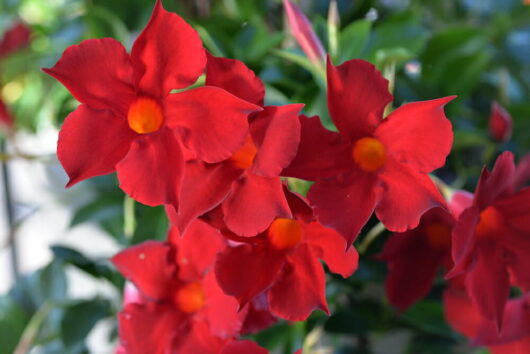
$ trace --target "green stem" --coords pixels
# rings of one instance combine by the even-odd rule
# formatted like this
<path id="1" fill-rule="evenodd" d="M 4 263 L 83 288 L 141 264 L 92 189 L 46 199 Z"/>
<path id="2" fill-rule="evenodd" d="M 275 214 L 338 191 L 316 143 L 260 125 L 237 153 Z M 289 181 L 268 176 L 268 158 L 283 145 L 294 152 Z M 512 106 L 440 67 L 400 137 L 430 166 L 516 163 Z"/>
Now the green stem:
<path id="1" fill-rule="evenodd" d="M 135 202 L 132 198 L 125 194 L 124 203 L 124 225 L 123 229 L 125 237 L 129 240 L 133 237 L 136 226 L 135 207 Z"/>
<path id="2" fill-rule="evenodd" d="M 368 248 L 373 241 L 386 230 L 385 226 L 380 222 L 374 226 L 367 234 L 361 242 L 357 248 L 357 251 L 361 254 L 365 253 Z"/>
<path id="3" fill-rule="evenodd" d="M 25 354 L 29 352 L 35 340 L 42 325 L 48 314 L 52 308 L 51 302 L 44 302 L 35 314 L 33 315 L 25 329 L 13 354 Z"/>

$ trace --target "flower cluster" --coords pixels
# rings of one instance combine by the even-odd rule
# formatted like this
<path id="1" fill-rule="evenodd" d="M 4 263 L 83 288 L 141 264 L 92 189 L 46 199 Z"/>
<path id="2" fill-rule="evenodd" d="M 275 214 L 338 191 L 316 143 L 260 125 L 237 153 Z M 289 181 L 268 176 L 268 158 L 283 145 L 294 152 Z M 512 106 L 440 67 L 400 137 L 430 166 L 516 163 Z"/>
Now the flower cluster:
<path id="1" fill-rule="evenodd" d="M 393 100 L 387 81 L 371 63 L 355 59 L 336 66 L 327 58 L 327 96 L 330 116 L 338 131 L 325 129 L 319 117 L 301 115 L 303 105 L 266 106 L 264 83 L 239 60 L 215 57 L 205 51 L 197 33 L 177 15 L 166 11 L 158 0 L 149 23 L 134 43 L 130 53 L 115 39 L 90 39 L 67 49 L 53 68 L 43 70 L 66 86 L 81 105 L 66 118 L 58 140 L 58 156 L 69 177 L 68 187 L 92 177 L 116 171 L 121 189 L 134 199 L 149 206 L 164 205 L 171 225 L 166 242 L 148 241 L 123 250 L 112 261 L 129 282 L 126 288 L 124 308 L 119 317 L 120 353 L 261 353 L 267 351 L 252 342 L 238 337 L 269 327 L 279 318 L 294 321 L 305 320 L 317 308 L 329 314 L 323 261 L 331 272 L 346 278 L 356 272 L 359 257 L 352 244 L 373 213 L 393 235 L 379 257 L 389 263 L 387 287 L 390 303 L 403 310 L 427 293 L 440 266 L 451 280 L 446 295 L 448 321 L 483 345 L 528 340 L 516 323 L 528 298 L 508 299 L 510 286 L 518 286 L 523 292 L 530 289 L 528 272 L 530 189 L 521 187 L 529 168 L 515 169 L 510 153 L 502 155 L 492 173 L 484 169 L 475 195 L 456 191 L 448 203 L 428 174 L 444 165 L 453 143 L 452 127 L 443 109 L 454 97 L 404 104 L 385 117 L 386 108 Z M 288 189 L 290 177 L 314 182 L 306 198 Z M 461 322 L 459 306 L 468 308 L 477 320 L 471 324 Z M 205 73 L 204 87 L 194 84 Z"/>

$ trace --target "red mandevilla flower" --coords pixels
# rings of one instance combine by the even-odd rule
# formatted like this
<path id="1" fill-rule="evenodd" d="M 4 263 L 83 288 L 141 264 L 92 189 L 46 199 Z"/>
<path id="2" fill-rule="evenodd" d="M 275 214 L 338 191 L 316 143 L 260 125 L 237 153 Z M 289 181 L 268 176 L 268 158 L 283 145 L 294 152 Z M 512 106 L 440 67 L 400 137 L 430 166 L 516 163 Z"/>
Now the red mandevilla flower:
<path id="1" fill-rule="evenodd" d="M 300 137 L 300 126 L 298 115 L 303 105 L 297 104 L 280 106 L 264 106 L 264 110 L 249 115 L 249 133 L 244 144 L 229 159 L 217 164 L 207 164 L 194 159 L 187 161 L 182 187 L 182 201 L 178 215 L 171 207 L 167 207 L 169 217 L 180 230 L 184 231 L 187 224 L 193 219 L 212 209 L 222 202 L 222 206 L 225 225 L 236 234 L 243 236 L 254 236 L 268 227 L 275 217 L 291 218 L 291 214 L 283 192 L 282 182 L 279 175 L 283 168 L 287 166 L 295 156 Z M 263 83 L 255 74 L 240 61 L 232 59 L 220 58 L 208 55 L 206 74 L 206 85 L 219 87 L 255 105 L 263 106 L 265 91 Z"/>
<path id="2" fill-rule="evenodd" d="M 342 234 L 350 245 L 375 209 L 377 216 L 389 230 L 400 232 L 416 227 L 422 214 L 432 208 L 446 204 L 427 174 L 443 165 L 451 147 L 453 138 L 451 125 L 444 115 L 443 106 L 455 97 L 448 97 L 435 100 L 404 104 L 383 120 L 383 111 L 393 97 L 388 91 L 388 83 L 371 63 L 360 60 L 350 60 L 339 66 L 335 66 L 328 60 L 327 70 L 328 84 L 328 105 L 331 117 L 339 133 L 325 130 L 318 118 L 301 117 L 302 132 L 298 155 L 284 172 L 285 175 L 316 181 L 308 193 L 308 198 L 314 207 L 317 218 L 321 223 L 336 230 Z"/>
<path id="3" fill-rule="evenodd" d="M 239 243 L 227 248 L 219 254 L 215 268 L 216 276 L 222 289 L 228 294 L 236 297 L 242 306 L 260 294 L 267 293 L 271 312 L 276 316 L 289 320 L 305 320 L 314 309 L 318 308 L 329 314 L 325 293 L 325 274 L 319 259 L 324 260 L 331 272 L 341 274 L 344 278 L 348 277 L 357 269 L 358 255 L 354 248 L 344 251 L 346 244 L 337 232 L 322 226 L 314 220 L 311 209 L 302 198 L 286 190 L 286 196 L 294 216 L 293 218 L 276 218 L 266 231 L 253 238 L 233 236 L 227 229 L 222 232 L 229 238 Z"/>
<path id="4" fill-rule="evenodd" d="M 70 177 L 69 186 L 87 178 L 117 171 L 121 188 L 135 199 L 147 205 L 171 204 L 177 207 L 184 164 L 184 147 L 201 161 L 213 163 L 227 159 L 243 143 L 248 133 L 247 114 L 261 109 L 216 87 L 201 87 L 170 95 L 172 89 L 182 89 L 194 83 L 205 67 L 206 57 L 198 34 L 176 14 L 165 11 L 158 0 L 148 25 L 135 41 L 130 56 L 119 42 L 109 38 L 86 40 L 79 45 L 68 48 L 54 67 L 43 70 L 63 83 L 82 104 L 66 118 L 59 136 L 58 157 Z"/>
<path id="5" fill-rule="evenodd" d="M 526 187 L 518 190 L 519 186 L 514 184 L 515 169 L 512 152 L 504 152 L 497 160 L 491 174 L 484 168 L 478 183 L 472 205 L 462 212 L 453 231 L 452 253 L 454 267 L 447 275 L 447 279 L 464 273 L 466 289 L 473 304 L 478 307 L 483 317 L 496 323 L 498 330 L 501 328 L 505 306 L 508 298 L 511 283 L 524 289 L 530 289 L 530 225 L 530 188 Z"/>
<path id="6" fill-rule="evenodd" d="M 513 124 L 511 115 L 497 102 L 493 102 L 491 106 L 491 113 L 489 119 L 489 128 L 490 134 L 493 138 L 499 142 L 505 142 L 509 140 L 512 134 L 512 128 Z"/>
<path id="7" fill-rule="evenodd" d="M 122 274 L 134 284 L 139 292 L 133 293 L 130 288 L 126 288 L 124 309 L 119 316 L 119 325 L 121 349 L 127 353 L 153 353 L 157 354 L 198 352 L 203 353 L 219 353 L 240 334 L 249 307 L 238 312 L 238 303 L 234 298 L 224 294 L 217 284 L 214 273 L 207 271 L 212 265 L 216 255 L 225 245 L 218 232 L 203 222 L 197 221 L 189 227 L 188 232 L 184 237 L 170 236 L 169 242 L 149 241 L 129 248 L 117 254 L 112 260 Z M 256 353 L 267 352 L 253 344 L 238 344 Z"/>

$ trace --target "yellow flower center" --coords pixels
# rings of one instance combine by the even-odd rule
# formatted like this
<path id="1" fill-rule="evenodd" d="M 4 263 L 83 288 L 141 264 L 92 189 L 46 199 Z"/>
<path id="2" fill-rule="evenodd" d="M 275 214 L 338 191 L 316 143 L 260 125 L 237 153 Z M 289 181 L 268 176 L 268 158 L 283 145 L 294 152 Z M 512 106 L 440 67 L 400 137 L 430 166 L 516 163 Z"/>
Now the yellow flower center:
<path id="1" fill-rule="evenodd" d="M 193 283 L 189 283 L 183 286 L 177 291 L 176 296 L 176 302 L 179 309 L 183 312 L 191 314 L 199 310 L 204 306 L 205 302 L 205 295 L 201 284 L 197 282 Z"/>
<path id="2" fill-rule="evenodd" d="M 127 117 L 129 126 L 132 130 L 140 134 L 146 134 L 158 131 L 163 123 L 163 118 L 162 109 L 159 103 L 151 98 L 141 97 L 130 105 Z"/>
<path id="3" fill-rule="evenodd" d="M 238 149 L 229 159 L 234 167 L 242 169 L 246 169 L 252 166 L 255 157 L 257 153 L 257 149 L 250 135 L 248 135 L 246 140 L 243 146 Z"/>
<path id="4" fill-rule="evenodd" d="M 386 151 L 384 145 L 377 139 L 369 137 L 365 137 L 356 141 L 353 148 L 352 153 L 354 161 L 356 162 L 361 169 L 367 172 L 373 172 L 381 168 L 385 164 L 386 158 Z"/>
<path id="5" fill-rule="evenodd" d="M 279 250 L 285 250 L 291 248 L 295 246 L 300 242 L 302 238 L 303 232 L 302 228 L 299 222 L 295 220 L 284 218 L 278 218 L 272 222 L 269 228 L 268 232 L 268 236 L 269 240 L 274 247 Z"/>

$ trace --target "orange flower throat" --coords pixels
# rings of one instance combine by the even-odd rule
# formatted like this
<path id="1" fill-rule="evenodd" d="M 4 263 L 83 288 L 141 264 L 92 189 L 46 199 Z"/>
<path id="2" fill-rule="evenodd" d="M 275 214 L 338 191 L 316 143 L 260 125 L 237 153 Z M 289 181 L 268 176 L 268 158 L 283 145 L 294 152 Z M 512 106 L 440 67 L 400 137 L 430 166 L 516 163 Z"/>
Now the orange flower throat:
<path id="1" fill-rule="evenodd" d="M 269 240 L 274 247 L 279 250 L 285 250 L 291 248 L 295 246 L 300 242 L 302 238 L 303 232 L 302 228 L 299 222 L 295 220 L 284 218 L 278 218 L 272 222 L 269 228 L 268 232 L 268 236 Z"/>
<path id="2" fill-rule="evenodd" d="M 252 166 L 255 157 L 257 153 L 257 149 L 249 133 L 243 146 L 238 149 L 229 159 L 234 167 L 242 169 L 246 169 Z"/>
<path id="3" fill-rule="evenodd" d="M 127 117 L 128 123 L 130 128 L 137 133 L 142 134 L 146 134 L 155 132 L 159 130 L 163 122 L 163 116 L 162 109 L 159 103 L 151 98 L 141 97 L 130 105 Z"/>
<path id="4" fill-rule="evenodd" d="M 377 139 L 369 137 L 365 137 L 356 141 L 353 148 L 352 153 L 354 161 L 356 162 L 361 169 L 367 172 L 373 172 L 377 170 L 382 167 L 385 163 L 386 159 L 386 151 L 384 145 Z"/>
<path id="5" fill-rule="evenodd" d="M 480 218 L 479 222 L 476 227 L 476 236 L 482 237 L 493 234 L 501 228 L 503 223 L 503 218 L 499 211 L 495 207 L 491 206 L 483 210 L 480 214 Z"/>
<path id="6" fill-rule="evenodd" d="M 205 295 L 201 284 L 197 282 L 184 285 L 177 291 L 175 300 L 179 309 L 183 312 L 190 314 L 195 312 L 199 310 L 204 306 L 205 302 Z"/>

